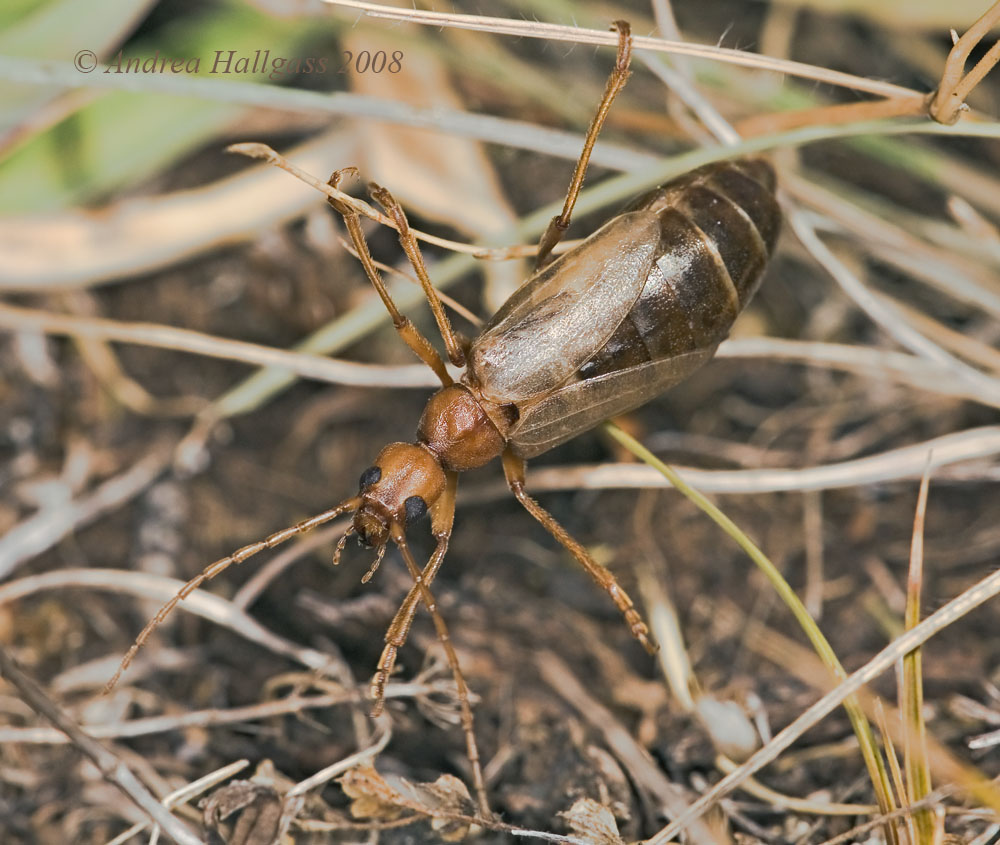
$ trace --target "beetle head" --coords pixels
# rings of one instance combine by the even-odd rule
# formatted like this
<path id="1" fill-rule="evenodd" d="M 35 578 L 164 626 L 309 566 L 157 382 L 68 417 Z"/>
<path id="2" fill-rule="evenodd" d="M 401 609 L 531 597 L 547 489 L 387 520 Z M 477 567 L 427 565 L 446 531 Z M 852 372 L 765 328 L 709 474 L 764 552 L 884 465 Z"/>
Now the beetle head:
<path id="1" fill-rule="evenodd" d="M 418 444 L 394 443 L 388 445 L 380 452 L 372 466 L 365 470 L 360 479 L 360 503 L 353 520 L 353 528 L 362 542 L 369 547 L 383 547 L 390 538 L 396 540 L 401 537 L 406 526 L 422 518 L 440 497 L 445 488 L 446 478 L 440 463 L 429 450 Z"/>

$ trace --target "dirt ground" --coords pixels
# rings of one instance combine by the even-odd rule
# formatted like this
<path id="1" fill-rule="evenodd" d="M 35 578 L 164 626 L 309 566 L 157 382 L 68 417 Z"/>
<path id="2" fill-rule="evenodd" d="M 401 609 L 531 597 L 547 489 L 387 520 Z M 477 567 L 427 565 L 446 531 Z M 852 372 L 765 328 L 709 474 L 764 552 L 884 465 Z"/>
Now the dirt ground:
<path id="1" fill-rule="evenodd" d="M 25 330 L 0 336 L 0 643 L 61 707 L 103 740 L 159 797 L 239 759 L 258 786 L 214 793 L 218 807 L 250 803 L 242 819 L 272 811 L 291 785 L 384 739 L 373 765 L 385 783 L 331 781 L 283 810 L 297 819 L 286 834 L 292 842 L 430 842 L 467 833 L 471 842 L 509 842 L 511 831 L 474 830 L 411 806 L 471 814 L 476 806 L 448 779 L 432 795 L 413 786 L 409 804 L 372 798 L 382 785 L 429 784 L 448 774 L 472 786 L 454 686 L 428 614 L 420 612 L 391 684 L 386 719 L 371 721 L 364 698 L 389 622 L 413 581 L 393 548 L 369 584 L 360 583 L 374 553 L 349 542 L 338 568 L 330 562 L 339 532 L 327 532 L 288 560 L 270 551 L 224 573 L 204 592 L 234 601 L 179 608 L 160 626 L 112 693 L 100 692 L 129 644 L 174 587 L 233 550 L 331 506 L 357 490 L 357 479 L 385 443 L 412 438 L 428 389 L 332 385 L 303 378 L 207 425 L 206 409 L 254 372 L 247 363 L 136 344 L 106 344 Z M 475 729 L 493 812 L 508 826 L 563 835 L 573 832 L 564 814 L 582 797 L 606 807 L 626 842 L 650 837 L 665 824 L 666 790 L 687 803 L 721 777 L 719 739 L 671 693 L 658 663 L 635 642 L 609 599 L 508 493 L 498 463 L 462 476 L 454 537 L 434 590 L 474 699 Z M 671 489 L 592 489 L 572 483 L 574 467 L 636 460 L 596 429 L 531 462 L 558 490 L 538 492 L 539 501 L 623 583 L 644 613 L 672 602 L 700 697 L 734 705 L 733 728 L 778 732 L 815 701 L 827 681 L 795 620 L 745 554 L 696 507 Z M 870 456 L 997 423 L 996 405 L 914 387 L 876 372 L 850 372 L 768 358 L 716 359 L 694 378 L 618 422 L 669 463 L 715 471 L 815 467 Z M 375 300 L 332 212 L 316 205 L 303 217 L 124 278 L 67 291 L 10 291 L 6 305 L 130 322 L 154 323 L 284 349 Z M 714 495 L 726 514 L 756 541 L 806 601 L 847 671 L 860 666 L 901 631 L 919 471 L 900 480 L 835 485 L 832 489 Z M 944 28 L 716 0 L 674 4 L 682 31 L 694 40 L 768 52 L 785 37 L 789 58 L 928 91 L 949 45 Z M 4 843 L 105 843 L 145 816 L 5 684 L 0 701 L 0 827 Z M 985 842 L 995 820 L 949 776 L 954 760 L 1000 776 L 996 746 L 969 748 L 968 739 L 1000 723 L 1000 647 L 995 606 L 989 605 L 934 637 L 922 652 L 926 726 L 941 753 L 930 766 L 945 830 L 964 841 Z M 1000 157 L 997 140 L 915 138 L 899 145 L 943 164 L 923 179 L 887 158 L 892 146 L 827 140 L 776 156 L 779 172 L 809 177 L 916 234 L 955 224 L 946 202 L 978 173 L 993 186 Z M 928 614 L 987 574 L 1000 548 L 995 456 L 935 469 L 927 508 L 923 608 Z M 786 231 L 760 292 L 733 332 L 898 350 Z M 591 94 L 578 121 L 441 60 L 460 108 L 582 132 L 610 65 L 611 51 L 486 35 L 480 42 L 431 30 L 419 36 L 468 62 L 476 44 L 500 44 L 512 65 Z M 843 709 L 818 724 L 759 777 L 772 791 L 821 803 L 873 804 L 874 792 Z M 254 140 L 284 151 L 328 126 L 326 117 L 258 110 L 141 183 L 86 202 L 95 210 L 204 185 L 252 164 L 220 154 L 226 143 Z M 857 247 L 854 234 L 824 235 L 849 267 L 885 296 L 988 350 L 972 363 L 996 377 L 997 316 L 930 285 L 881 253 Z M 872 818 L 791 810 L 765 795 L 736 791 L 708 821 L 719 836 L 742 842 L 824 842 Z M 661 84 L 639 65 L 606 129 L 607 140 L 663 156 L 691 145 L 683 127 L 667 115 Z M 572 163 L 493 143 L 482 147 L 513 220 L 561 197 Z M 338 358 L 393 366 L 413 361 L 385 320 L 335 352 Z M 997 285 L 997 208 L 979 205 L 982 251 L 954 253 L 955 265 Z M 491 313 L 481 268 L 472 268 L 448 292 L 480 317 Z M 475 240 L 461 225 L 415 207 L 412 225 L 456 240 Z M 375 258 L 402 267 L 403 258 L 391 231 L 366 225 Z M 648 8 L 587 8 L 582 20 L 649 19 Z M 710 87 L 708 97 L 733 118 L 743 117 L 739 94 Z M 890 709 L 899 705 L 891 672 L 869 687 Z M 421 561 L 434 547 L 425 521 L 409 533 Z M 143 735 L 121 736 L 122 727 L 155 716 L 169 724 Z M 995 115 L 998 83 L 987 79 L 975 107 Z M 393 37 L 389 25 L 369 22 L 344 38 Z M 607 211 L 579 215 L 570 236 L 589 232 Z M 237 813 L 222 826 L 229 841 L 264 842 L 232 827 Z M 406 309 L 432 338 L 433 323 L 422 306 Z M 449 253 L 428 246 L 432 276 Z M 161 7 L 141 32 L 153 34 L 168 12 Z M 847 841 L 886 841 L 879 827 Z M 856 94 L 824 87 L 822 95 L 846 102 Z M 178 815 L 197 828 L 202 813 L 189 807 Z M 402 196 L 418 181 L 397 170 Z M 487 13 L 531 17 L 513 5 Z M 614 842 L 583 831 L 574 842 Z M 587 185 L 613 174 L 598 165 Z"/>

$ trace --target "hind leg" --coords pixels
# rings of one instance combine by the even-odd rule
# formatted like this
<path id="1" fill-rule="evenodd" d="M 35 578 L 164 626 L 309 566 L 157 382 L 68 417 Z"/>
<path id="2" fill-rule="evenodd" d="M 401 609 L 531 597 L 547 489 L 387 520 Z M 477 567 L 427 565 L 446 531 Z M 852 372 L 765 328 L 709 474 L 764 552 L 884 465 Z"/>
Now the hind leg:
<path id="1" fill-rule="evenodd" d="M 630 27 L 626 21 L 619 20 L 613 25 L 620 35 L 616 63 L 608 80 L 603 97 L 586 135 L 584 146 L 573 174 L 561 214 L 553 218 L 540 239 L 535 269 L 543 267 L 551 260 L 551 251 L 559 243 L 569 226 L 573 209 L 582 186 L 592 151 L 612 104 L 625 85 L 630 75 L 632 41 Z"/>
<path id="2" fill-rule="evenodd" d="M 525 491 L 525 466 L 523 461 L 508 450 L 503 453 L 503 466 L 509 487 L 523 507 L 561 544 L 608 594 L 623 616 L 633 636 L 653 655 L 658 649 L 650 637 L 649 630 L 629 596 L 620 586 L 612 573 L 593 558 L 579 542 L 572 538 L 560 524 Z"/>

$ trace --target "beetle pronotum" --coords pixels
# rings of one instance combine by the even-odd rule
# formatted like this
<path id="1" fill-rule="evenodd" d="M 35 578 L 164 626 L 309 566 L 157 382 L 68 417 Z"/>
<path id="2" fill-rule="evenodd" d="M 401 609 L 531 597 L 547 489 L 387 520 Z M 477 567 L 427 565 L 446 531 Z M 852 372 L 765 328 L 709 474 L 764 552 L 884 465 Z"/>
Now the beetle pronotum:
<path id="1" fill-rule="evenodd" d="M 456 383 L 432 343 L 397 309 L 369 253 L 357 212 L 345 203 L 329 201 L 343 217 L 364 270 L 383 301 L 401 338 L 438 376 L 443 386 L 427 402 L 413 443 L 390 443 L 361 476 L 359 492 L 331 509 L 252 544 L 209 566 L 169 601 L 139 635 L 111 685 L 155 627 L 182 598 L 227 567 L 350 511 L 354 520 L 337 545 L 337 559 L 350 533 L 378 551 L 372 574 L 392 539 L 415 581 L 386 633 L 386 644 L 371 686 L 375 714 L 382 709 L 386 684 L 421 601 L 430 611 L 456 680 L 480 810 L 488 813 L 474 738 L 466 686 L 430 589 L 445 556 L 452 531 L 458 474 L 500 457 L 508 485 L 522 506 L 560 542 L 610 596 L 636 638 L 651 652 L 656 650 L 644 621 L 619 583 L 525 491 L 525 461 L 613 416 L 631 410 L 690 375 L 710 358 L 756 290 L 780 229 L 781 215 L 774 193 L 774 173 L 762 159 L 724 162 L 700 168 L 642 195 L 578 246 L 553 259 L 552 250 L 568 226 L 592 148 L 611 104 L 629 77 L 631 39 L 627 23 L 620 22 L 617 61 L 588 134 L 560 215 L 553 219 L 540 241 L 536 271 L 505 303 L 471 344 L 463 343 L 454 331 L 431 281 L 402 208 L 385 188 L 372 185 L 371 192 L 395 223 L 401 243 L 423 287 L 452 364 L 466 369 Z M 429 512 L 436 548 L 421 572 L 406 542 L 406 528 Z M 329 183 L 336 188 L 344 170 L 335 172 Z"/>

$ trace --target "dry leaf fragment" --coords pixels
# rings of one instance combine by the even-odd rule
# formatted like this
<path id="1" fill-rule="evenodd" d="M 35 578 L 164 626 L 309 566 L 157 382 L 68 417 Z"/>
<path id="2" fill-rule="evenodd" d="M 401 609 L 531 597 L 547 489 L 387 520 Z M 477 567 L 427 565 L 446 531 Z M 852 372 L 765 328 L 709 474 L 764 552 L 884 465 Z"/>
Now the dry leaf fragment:
<path id="1" fill-rule="evenodd" d="M 355 818 L 388 821 L 394 820 L 402 815 L 402 797 L 382 777 L 370 763 L 362 763 L 344 774 L 338 781 L 345 794 L 353 800 L 350 806 L 351 815 Z"/>
<path id="2" fill-rule="evenodd" d="M 624 845 L 624 841 L 620 836 L 615 818 L 610 809 L 590 798 L 579 798 L 569 810 L 560 814 L 574 833 L 593 845 Z"/>
<path id="3" fill-rule="evenodd" d="M 283 802 L 277 791 L 271 787 L 244 780 L 234 781 L 218 790 L 201 803 L 205 825 L 229 845 L 273 845 L 280 840 Z M 240 815 L 229 837 L 223 837 L 221 823 L 238 811 Z"/>
<path id="4" fill-rule="evenodd" d="M 304 796 L 286 797 L 286 793 L 295 783 L 277 771 L 270 759 L 260 761 L 251 779 L 233 781 L 200 802 L 204 823 L 213 835 L 212 842 L 224 841 L 229 845 L 275 845 L 288 842 L 287 833 L 289 826 L 301 811 L 305 801 Z M 222 823 L 236 812 L 240 814 L 229 834 L 222 827 Z"/>
<path id="5" fill-rule="evenodd" d="M 460 841 L 470 834 L 478 832 L 479 827 L 461 819 L 432 814 L 434 812 L 470 816 L 475 815 L 475 805 L 465 784 L 455 776 L 444 774 L 431 783 L 410 784 L 404 781 L 402 787 L 404 792 L 409 792 L 432 812 L 431 827 L 447 842 Z"/>
<path id="6" fill-rule="evenodd" d="M 367 763 L 355 767 L 339 779 L 342 789 L 353 800 L 349 810 L 355 818 L 389 821 L 400 817 L 406 810 L 430 817 L 431 826 L 444 841 L 455 842 L 479 831 L 479 827 L 463 817 L 475 816 L 475 805 L 465 784 L 459 779 L 450 775 L 442 775 L 432 783 L 411 783 L 401 778 L 381 776 L 372 765 Z"/>

